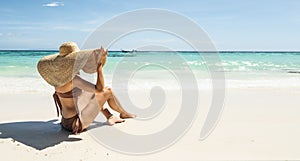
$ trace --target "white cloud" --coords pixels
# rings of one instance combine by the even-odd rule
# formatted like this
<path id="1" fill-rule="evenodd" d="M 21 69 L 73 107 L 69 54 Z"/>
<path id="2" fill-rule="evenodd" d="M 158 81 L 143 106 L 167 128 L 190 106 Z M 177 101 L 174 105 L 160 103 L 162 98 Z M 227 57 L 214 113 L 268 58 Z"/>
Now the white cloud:
<path id="1" fill-rule="evenodd" d="M 64 3 L 60 2 L 50 2 L 52 3 L 43 4 L 43 6 L 48 7 L 53 7 L 64 6 Z"/>

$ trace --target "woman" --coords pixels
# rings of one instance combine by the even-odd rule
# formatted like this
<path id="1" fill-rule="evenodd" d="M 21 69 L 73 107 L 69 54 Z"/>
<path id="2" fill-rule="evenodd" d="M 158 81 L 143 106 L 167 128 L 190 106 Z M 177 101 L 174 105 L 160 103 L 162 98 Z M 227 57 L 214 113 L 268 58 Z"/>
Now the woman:
<path id="1" fill-rule="evenodd" d="M 76 44 L 72 42 L 61 44 L 59 54 L 46 56 L 39 61 L 38 66 L 38 70 L 41 75 L 49 84 L 54 86 L 55 88 L 54 98 L 58 114 L 59 114 L 59 107 L 62 116 L 61 123 L 62 127 L 76 134 L 81 132 L 89 126 L 94 120 L 100 111 L 104 114 L 107 119 L 108 124 L 112 125 L 123 122 L 127 118 L 133 118 L 136 116 L 125 111 L 111 89 L 111 88 L 104 86 L 104 78 L 102 69 L 106 61 L 108 51 L 103 49 L 87 50 L 80 51 Z M 78 98 L 81 94 L 83 90 L 94 94 L 89 103 L 80 111 L 78 111 L 77 104 Z M 95 69 L 97 73 L 97 80 L 96 85 L 89 82 L 81 78 L 78 74 L 80 69 L 88 71 L 92 73 Z M 106 102 L 114 110 L 120 113 L 120 118 L 111 114 L 108 109 L 102 107 Z M 88 69 L 86 66 L 93 64 L 89 59 L 94 59 L 96 63 L 96 67 L 94 70 L 91 65 Z M 96 103 L 99 106 L 95 106 Z"/>

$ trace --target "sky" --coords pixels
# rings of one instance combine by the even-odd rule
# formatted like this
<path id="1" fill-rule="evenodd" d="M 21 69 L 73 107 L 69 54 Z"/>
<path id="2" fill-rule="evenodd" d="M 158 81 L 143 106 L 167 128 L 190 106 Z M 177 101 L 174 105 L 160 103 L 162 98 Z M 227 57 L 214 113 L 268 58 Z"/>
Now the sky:
<path id="1" fill-rule="evenodd" d="M 63 0 L 59 1 L 45 0 L 10 0 L 10 1 L 0 1 L 0 50 L 12 49 L 57 50 L 62 42 L 72 41 L 77 42 L 80 47 L 90 35 L 101 25 L 117 16 L 130 11 L 148 8 L 156 8 L 163 9 L 178 13 L 193 21 L 205 31 L 218 50 L 227 51 L 225 50 L 236 51 L 246 50 L 277 51 L 300 51 L 300 0 L 294 0 L 200 0 L 153 0 L 149 1 L 135 0 Z M 119 40 L 113 45 L 108 47 L 111 50 L 130 49 L 151 44 L 159 44 L 175 50 L 192 50 L 186 43 L 172 35 L 161 32 L 151 31 L 140 31 L 140 32 L 129 34 Z M 178 24 L 184 32 L 188 27 L 183 24 Z M 156 18 L 164 22 L 163 16 Z M 122 29 L 122 25 L 113 27 Z M 110 32 L 114 32 L 113 28 Z"/>

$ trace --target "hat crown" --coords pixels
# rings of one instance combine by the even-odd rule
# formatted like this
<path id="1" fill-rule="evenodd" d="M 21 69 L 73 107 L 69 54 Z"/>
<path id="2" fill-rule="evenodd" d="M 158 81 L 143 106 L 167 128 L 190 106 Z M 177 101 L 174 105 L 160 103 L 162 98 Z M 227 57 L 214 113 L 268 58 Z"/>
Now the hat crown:
<path id="1" fill-rule="evenodd" d="M 64 43 L 60 46 L 59 51 L 59 55 L 61 56 L 65 56 L 73 52 L 75 52 L 79 51 L 79 49 L 76 43 L 74 42 L 67 42 L 65 43 Z"/>

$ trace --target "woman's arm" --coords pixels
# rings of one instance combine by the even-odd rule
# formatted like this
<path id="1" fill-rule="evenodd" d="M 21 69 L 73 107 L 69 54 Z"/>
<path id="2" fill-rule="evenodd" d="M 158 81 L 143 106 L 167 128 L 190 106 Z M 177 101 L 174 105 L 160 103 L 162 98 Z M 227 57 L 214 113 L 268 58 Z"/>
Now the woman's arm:
<path id="1" fill-rule="evenodd" d="M 97 80 L 96 85 L 92 83 L 85 80 L 78 76 L 74 76 L 76 77 L 73 79 L 73 88 L 76 87 L 77 87 L 83 90 L 88 92 L 95 93 L 102 92 L 104 88 L 104 79 L 102 69 L 102 65 L 100 68 L 99 66 L 97 73 L 98 77 Z"/>
<path id="2" fill-rule="evenodd" d="M 107 50 L 104 50 L 102 47 L 101 49 L 97 49 L 92 52 L 95 52 L 97 54 L 102 54 L 101 58 L 98 59 L 97 64 L 98 64 L 97 69 L 97 80 L 96 85 L 93 84 L 83 79 L 78 76 L 74 76 L 76 77 L 73 79 L 73 86 L 76 87 L 77 87 L 88 92 L 95 93 L 102 92 L 104 88 L 104 77 L 102 69 L 103 66 L 102 66 L 106 61 L 107 54 Z"/>
<path id="3" fill-rule="evenodd" d="M 102 64 L 100 64 L 98 65 L 97 74 L 97 80 L 95 88 L 96 86 L 96 92 L 102 92 L 104 88 L 104 78 L 102 68 Z"/>
<path id="4" fill-rule="evenodd" d="M 102 69 L 104 65 L 106 62 L 107 55 L 108 51 L 107 49 L 103 49 L 102 46 L 100 50 L 96 50 L 93 52 L 95 52 L 99 55 L 100 55 L 102 56 L 98 59 L 97 64 L 98 64 L 97 69 L 97 77 L 96 88 L 96 92 L 102 92 L 104 88 L 104 78 Z"/>

